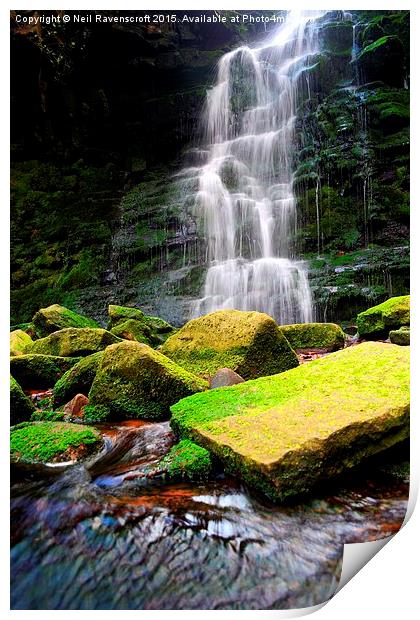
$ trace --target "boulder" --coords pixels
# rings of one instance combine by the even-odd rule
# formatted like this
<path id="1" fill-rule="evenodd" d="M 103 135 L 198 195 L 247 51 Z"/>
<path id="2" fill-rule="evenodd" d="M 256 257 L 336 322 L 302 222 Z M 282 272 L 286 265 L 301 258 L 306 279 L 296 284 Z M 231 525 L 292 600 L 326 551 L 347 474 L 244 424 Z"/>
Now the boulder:
<path id="1" fill-rule="evenodd" d="M 82 359 L 64 374 L 56 383 L 53 390 L 53 401 L 55 407 L 62 405 L 70 400 L 79 393 L 87 395 L 89 392 L 93 382 L 104 353 L 103 351 L 99 351 Z"/>
<path id="2" fill-rule="evenodd" d="M 100 327 L 97 322 L 89 318 L 80 315 L 75 312 L 57 304 L 41 309 L 33 317 L 32 322 L 35 328 L 38 337 L 42 338 L 54 332 L 67 328 L 95 328 Z"/>
<path id="3" fill-rule="evenodd" d="M 158 419 L 168 416 L 170 405 L 176 402 L 181 398 L 207 388 L 207 383 L 179 366 L 174 362 L 148 346 L 137 342 L 125 341 L 118 344 L 112 345 L 106 349 L 89 393 L 89 415 L 92 407 L 106 407 L 109 411 L 110 417 L 118 419 L 135 418 Z"/>
<path id="4" fill-rule="evenodd" d="M 356 323 L 360 337 L 370 339 L 380 338 L 382 337 L 386 338 L 390 330 L 398 329 L 402 326 L 410 324 L 410 295 L 404 296 L 394 297 L 357 315 Z"/>
<path id="5" fill-rule="evenodd" d="M 213 390 L 184 399 L 172 406 L 171 427 L 180 438 L 188 438 L 204 447 L 220 459 L 227 471 L 239 477 L 274 500 L 283 501 L 290 497 L 311 491 L 318 483 L 329 479 L 358 464 L 365 459 L 407 438 L 409 434 L 409 350 L 392 344 L 367 342 L 331 354 L 278 375 L 262 378 L 235 386 Z"/>
<path id="6" fill-rule="evenodd" d="M 73 397 L 71 401 L 65 404 L 63 408 L 63 413 L 65 417 L 72 418 L 76 417 L 81 418 L 83 417 L 83 411 L 82 411 L 85 406 L 89 404 L 89 399 L 85 395 L 81 394 L 77 394 L 77 395 Z"/>
<path id="7" fill-rule="evenodd" d="M 333 323 L 306 323 L 300 324 L 284 325 L 278 328 L 286 338 L 294 350 L 317 349 L 321 349 L 327 351 L 335 351 L 343 348 L 346 340 L 346 336 L 340 326 Z"/>
<path id="8" fill-rule="evenodd" d="M 10 380 L 10 420 L 11 426 L 29 419 L 36 409 L 33 404 L 23 391 L 21 387 L 15 379 L 11 375 Z"/>
<path id="9" fill-rule="evenodd" d="M 20 384 L 25 389 L 47 389 L 53 387 L 57 380 L 67 371 L 78 362 L 78 358 L 63 357 L 39 354 L 25 354 L 10 358 L 10 371 L 12 375 Z"/>
<path id="10" fill-rule="evenodd" d="M 101 434 L 96 429 L 78 424 L 74 424 L 63 422 L 53 422 L 24 422 L 11 428 L 10 447 L 12 461 L 37 462 L 60 462 L 79 459 L 88 455 L 102 445 Z"/>
<path id="11" fill-rule="evenodd" d="M 31 347 L 33 343 L 32 339 L 26 332 L 21 329 L 16 329 L 10 333 L 10 356 L 19 356 L 26 353 L 27 350 Z"/>
<path id="12" fill-rule="evenodd" d="M 391 343 L 402 346 L 410 346 L 410 327 L 403 326 L 398 330 L 391 330 L 389 333 L 389 338 Z"/>
<path id="13" fill-rule="evenodd" d="M 245 379 L 250 379 L 282 372 L 298 365 L 298 358 L 272 318 L 261 312 L 246 312 L 235 310 L 222 310 L 190 321 L 176 333 L 168 338 L 160 350 L 167 356 L 189 371 L 205 376 L 211 375 L 221 368 L 230 368 Z"/>
<path id="14" fill-rule="evenodd" d="M 228 368 L 222 368 L 216 372 L 210 380 L 210 389 L 213 389 L 221 387 L 225 387 L 245 382 L 243 378 L 232 370 Z"/>
<path id="15" fill-rule="evenodd" d="M 163 343 L 169 335 L 175 331 L 173 327 L 168 323 L 160 318 L 146 315 L 137 308 L 109 305 L 108 312 L 110 319 L 108 326 L 109 331 L 122 338 L 142 342 L 151 346 L 157 346 Z"/>
<path id="16" fill-rule="evenodd" d="M 110 332 L 100 328 L 67 328 L 55 332 L 46 337 L 35 341 L 31 347 L 30 352 L 35 353 L 65 357 L 80 357 L 92 354 L 104 349 L 108 346 L 115 343 L 120 342 L 119 338 Z"/>

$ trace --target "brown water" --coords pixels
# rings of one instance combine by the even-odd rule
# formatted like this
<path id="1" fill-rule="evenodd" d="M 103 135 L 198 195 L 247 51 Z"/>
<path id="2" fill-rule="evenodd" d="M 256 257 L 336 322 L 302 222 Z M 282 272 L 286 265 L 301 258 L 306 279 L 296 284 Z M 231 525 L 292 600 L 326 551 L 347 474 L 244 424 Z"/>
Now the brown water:
<path id="1" fill-rule="evenodd" d="M 408 494 L 408 481 L 378 461 L 369 463 L 368 473 L 361 470 L 300 504 L 278 507 L 252 494 L 238 482 L 221 474 L 207 484 L 169 484 L 162 478 L 147 478 L 147 470 L 166 453 L 174 441 L 168 423 L 128 422 L 100 427 L 106 440 L 103 451 L 88 462 L 67 467 L 15 467 L 12 471 L 12 609 L 285 609 L 315 605 L 329 598 L 334 592 L 340 577 L 343 543 L 374 540 L 396 532 L 404 519 Z M 387 454 L 387 462 L 401 463 L 407 456 L 400 450 Z"/>

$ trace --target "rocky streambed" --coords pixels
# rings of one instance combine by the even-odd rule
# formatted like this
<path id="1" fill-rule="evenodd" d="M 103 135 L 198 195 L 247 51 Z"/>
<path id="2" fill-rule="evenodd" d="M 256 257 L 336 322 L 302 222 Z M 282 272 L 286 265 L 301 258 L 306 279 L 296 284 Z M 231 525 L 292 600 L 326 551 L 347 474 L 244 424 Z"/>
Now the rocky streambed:
<path id="1" fill-rule="evenodd" d="M 340 578 L 343 543 L 375 540 L 396 532 L 404 519 L 408 495 L 408 486 L 405 448 L 387 452 L 386 465 L 380 460 L 370 461 L 369 466 L 355 471 L 332 487 L 322 489 L 311 499 L 280 507 L 253 493 L 220 471 L 207 483 L 169 483 L 165 478 L 141 476 L 143 472 L 166 453 L 175 440 L 167 422 L 134 422 L 96 425 L 105 439 L 102 452 L 83 463 L 67 466 L 14 466 L 12 473 L 12 609 L 287 609 L 318 604 L 333 594 Z"/>

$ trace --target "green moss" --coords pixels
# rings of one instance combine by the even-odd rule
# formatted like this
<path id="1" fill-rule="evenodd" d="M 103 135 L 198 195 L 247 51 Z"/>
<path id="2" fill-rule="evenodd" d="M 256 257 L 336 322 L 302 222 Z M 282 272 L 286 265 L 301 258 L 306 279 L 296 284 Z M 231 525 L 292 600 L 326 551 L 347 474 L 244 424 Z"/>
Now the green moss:
<path id="1" fill-rule="evenodd" d="M 64 421 L 64 412 L 59 410 L 54 411 L 52 410 L 48 410 L 38 409 L 31 415 L 30 420 L 32 422 L 44 421 L 55 422 L 60 421 Z"/>
<path id="2" fill-rule="evenodd" d="M 110 419 L 110 408 L 104 405 L 85 405 L 83 412 L 83 418 L 84 422 L 89 423 L 97 423 L 104 422 Z"/>
<path id="3" fill-rule="evenodd" d="M 30 462 L 50 462 L 72 458 L 74 451 L 79 451 L 81 447 L 85 453 L 93 447 L 98 447 L 101 441 L 101 435 L 97 430 L 70 423 L 58 422 L 27 422 L 12 427 L 10 438 L 10 450 L 12 459 Z"/>
<path id="4" fill-rule="evenodd" d="M 33 343 L 30 352 L 65 357 L 83 356 L 92 354 L 104 349 L 110 345 L 120 341 L 118 337 L 103 329 L 99 328 L 67 328 L 55 332 L 44 338 L 39 339 Z"/>
<path id="5" fill-rule="evenodd" d="M 67 328 L 95 328 L 99 327 L 98 323 L 90 318 L 84 317 L 58 304 L 55 304 L 45 308 L 40 309 L 34 316 L 32 320 L 36 330 L 37 335 L 41 338 L 46 336 L 56 331 Z"/>
<path id="6" fill-rule="evenodd" d="M 10 368 L 12 376 L 26 389 L 45 389 L 53 387 L 57 380 L 61 376 L 78 362 L 78 358 L 53 356 L 40 354 L 26 354 L 11 358 L 10 363 Z"/>
<path id="7" fill-rule="evenodd" d="M 406 327 L 402 327 L 398 330 L 391 330 L 389 333 L 389 338 L 392 343 L 401 346 L 410 346 L 410 329 Z"/>
<path id="8" fill-rule="evenodd" d="M 255 312 L 245 312 L 233 310 L 215 312 L 190 321 L 175 334 L 169 338 L 161 348 L 162 352 L 186 369 L 201 375 L 211 375 L 221 368 L 230 368 L 246 379 L 277 373 L 298 365 L 297 357 L 284 337 L 279 331 L 274 320 L 266 314 Z"/>
<path id="9" fill-rule="evenodd" d="M 368 342 L 332 354 L 275 376 L 265 377 L 230 387 L 216 389 L 184 399 L 172 406 L 171 426 L 179 437 L 191 439 L 220 458 L 227 470 L 238 475 L 274 499 L 282 499 L 309 490 L 318 481 L 338 474 L 345 469 L 407 437 L 409 432 L 408 414 L 409 408 L 409 353 L 407 349 L 389 344 Z"/>
<path id="10" fill-rule="evenodd" d="M 34 411 L 35 407 L 30 400 L 24 393 L 21 387 L 15 379 L 11 375 L 10 380 L 10 421 L 12 425 L 28 420 Z"/>
<path id="11" fill-rule="evenodd" d="M 149 339 L 151 332 L 150 330 L 144 322 L 132 319 L 127 319 L 109 330 L 110 332 L 123 339 L 137 341 L 145 344 L 152 345 L 151 339 Z"/>
<path id="12" fill-rule="evenodd" d="M 318 348 L 333 351 L 343 348 L 345 343 L 345 335 L 340 326 L 332 323 L 309 323 L 305 324 L 284 325 L 278 328 L 287 339 L 291 346 L 294 350 L 299 349 Z"/>
<path id="13" fill-rule="evenodd" d="M 33 342 L 31 337 L 25 332 L 21 329 L 16 329 L 10 333 L 10 356 L 18 356 L 24 354 L 31 346 Z"/>
<path id="14" fill-rule="evenodd" d="M 388 334 L 389 330 L 410 324 L 410 295 L 393 297 L 379 305 L 372 307 L 358 315 L 356 321 L 359 335 L 363 337 L 380 337 Z"/>
<path id="15" fill-rule="evenodd" d="M 82 359 L 78 362 L 61 377 L 54 385 L 54 406 L 64 405 L 79 393 L 87 395 L 91 387 L 103 356 L 104 352 L 100 351 Z"/>
<path id="16" fill-rule="evenodd" d="M 177 444 L 173 446 L 167 456 L 160 462 L 159 467 L 166 469 L 170 478 L 177 479 L 185 479 L 202 482 L 208 480 L 212 468 L 212 464 L 210 454 L 207 450 L 185 438 Z"/>
<path id="17" fill-rule="evenodd" d="M 148 346 L 137 342 L 123 341 L 106 349 L 89 394 L 90 405 L 104 405 L 109 408 L 113 419 L 136 418 L 159 419 L 169 415 L 169 406 L 184 396 L 206 389 L 207 383 L 179 366 L 174 362 Z"/>
<path id="18" fill-rule="evenodd" d="M 163 343 L 170 334 L 174 332 L 174 328 L 168 323 L 161 318 L 146 315 L 140 310 L 136 308 L 110 305 L 108 309 L 110 320 L 108 328 L 112 333 L 124 339 L 135 340 L 151 346 L 157 346 Z"/>

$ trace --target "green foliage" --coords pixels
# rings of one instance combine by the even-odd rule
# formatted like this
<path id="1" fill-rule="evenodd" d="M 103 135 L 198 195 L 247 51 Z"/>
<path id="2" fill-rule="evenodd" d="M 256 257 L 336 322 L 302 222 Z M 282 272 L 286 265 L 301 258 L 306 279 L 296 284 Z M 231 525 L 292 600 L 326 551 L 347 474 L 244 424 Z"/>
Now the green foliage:
<path id="1" fill-rule="evenodd" d="M 177 444 L 173 446 L 168 454 L 160 463 L 160 467 L 167 469 L 170 478 L 177 479 L 186 479 L 192 481 L 204 482 L 209 478 L 212 468 L 212 464 L 210 454 L 207 450 L 187 439 L 183 439 Z"/>
<path id="2" fill-rule="evenodd" d="M 110 410 L 108 406 L 102 405 L 86 405 L 83 410 L 83 418 L 84 422 L 89 423 L 99 423 L 104 422 L 110 419 Z"/>
<path id="3" fill-rule="evenodd" d="M 100 434 L 97 430 L 70 423 L 46 421 L 48 422 L 24 422 L 11 428 L 10 441 L 10 450 L 12 459 L 30 462 L 48 462 L 66 459 L 71 456 L 72 449 L 88 448 L 97 447 L 101 440 Z"/>

